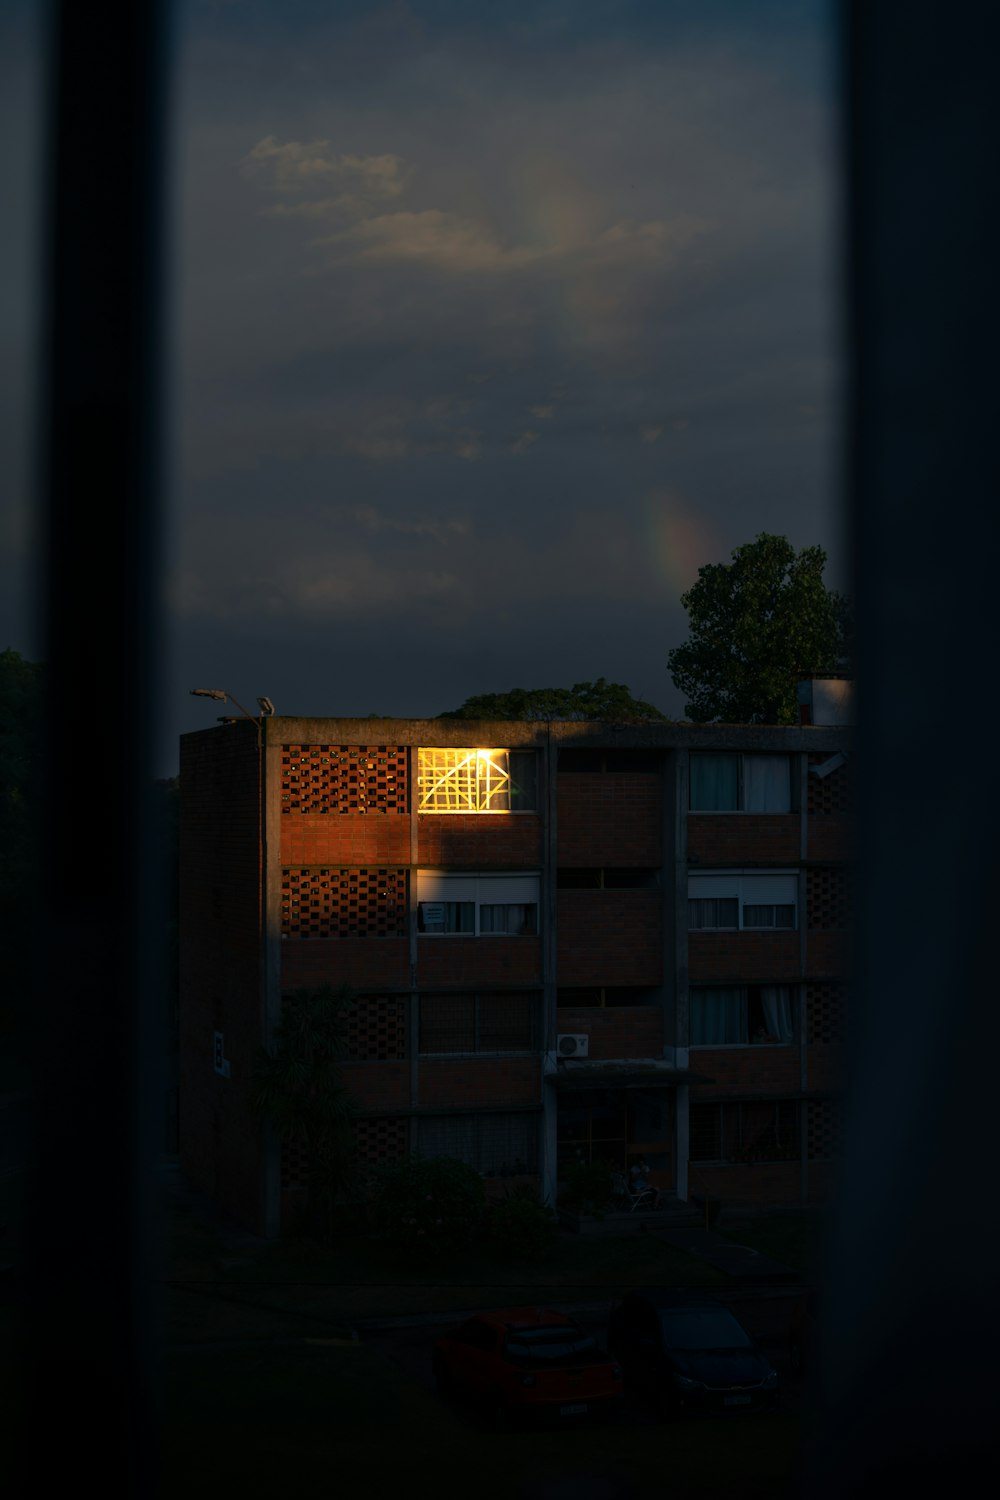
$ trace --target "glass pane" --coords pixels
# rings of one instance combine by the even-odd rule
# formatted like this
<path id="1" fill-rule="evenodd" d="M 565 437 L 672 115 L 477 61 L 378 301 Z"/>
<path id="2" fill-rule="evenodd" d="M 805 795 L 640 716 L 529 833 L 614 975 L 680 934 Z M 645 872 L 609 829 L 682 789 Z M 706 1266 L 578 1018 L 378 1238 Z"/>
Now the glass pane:
<path id="1" fill-rule="evenodd" d="M 475 1049 L 475 1001 L 472 995 L 456 996 L 423 996 L 420 1000 L 420 1053 L 472 1053 Z"/>
<path id="2" fill-rule="evenodd" d="M 513 752 L 509 752 L 510 781 L 510 810 L 524 811 L 537 809 L 537 756 L 535 752 Z"/>
<path id="3" fill-rule="evenodd" d="M 747 1040 L 747 1009 L 744 991 L 739 988 L 695 990 L 691 992 L 690 1041 L 692 1046 L 703 1045 L 744 1044 Z"/>
<path id="4" fill-rule="evenodd" d="M 534 1044 L 534 1019 L 537 1007 L 534 995 L 482 995 L 479 1001 L 479 1050 L 483 1052 L 531 1050 Z"/>
<path id="5" fill-rule="evenodd" d="M 743 928 L 776 928 L 787 929 L 794 928 L 794 918 L 795 908 L 791 905 L 756 904 L 743 906 Z"/>
<path id="6" fill-rule="evenodd" d="M 692 1162 L 718 1161 L 721 1157 L 720 1105 L 692 1105 L 690 1109 L 689 1124 L 690 1158 Z"/>
<path id="7" fill-rule="evenodd" d="M 771 755 L 745 755 L 744 760 L 744 806 L 747 811 L 757 812 L 788 813 L 791 808 L 790 760 L 787 756 Z"/>
<path id="8" fill-rule="evenodd" d="M 692 810 L 719 811 L 737 810 L 739 757 L 735 754 L 692 753 L 690 760 L 690 806 Z"/>
<path id="9" fill-rule="evenodd" d="M 694 898 L 689 901 L 689 928 L 693 930 L 702 929 L 737 929 L 739 920 L 739 903 L 736 897 L 728 898 Z"/>

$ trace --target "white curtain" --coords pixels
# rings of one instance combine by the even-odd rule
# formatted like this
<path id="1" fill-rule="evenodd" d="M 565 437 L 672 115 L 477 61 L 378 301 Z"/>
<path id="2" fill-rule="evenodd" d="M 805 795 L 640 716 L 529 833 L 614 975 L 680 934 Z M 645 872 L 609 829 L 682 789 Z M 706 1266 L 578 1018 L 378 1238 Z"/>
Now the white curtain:
<path id="1" fill-rule="evenodd" d="M 788 813 L 791 808 L 790 781 L 790 761 L 788 756 L 776 755 L 745 755 L 743 760 L 744 782 L 744 808 L 748 812 Z"/>
<path id="2" fill-rule="evenodd" d="M 791 1043 L 794 1039 L 794 1029 L 790 987 L 762 987 L 761 992 L 761 1001 L 767 1033 L 783 1043 Z"/>

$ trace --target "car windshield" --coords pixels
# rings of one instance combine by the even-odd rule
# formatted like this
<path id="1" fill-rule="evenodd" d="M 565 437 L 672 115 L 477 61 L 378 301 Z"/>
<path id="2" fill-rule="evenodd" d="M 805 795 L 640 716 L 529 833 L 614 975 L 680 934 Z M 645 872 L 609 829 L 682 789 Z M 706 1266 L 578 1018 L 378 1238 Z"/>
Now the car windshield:
<path id="1" fill-rule="evenodd" d="M 701 1310 L 687 1310 L 661 1313 L 661 1323 L 667 1348 L 677 1350 L 751 1348 L 751 1340 L 738 1323 L 723 1309 Z"/>
<path id="2" fill-rule="evenodd" d="M 529 1328 L 510 1331 L 507 1336 L 506 1349 L 508 1356 L 516 1361 L 541 1362 L 550 1362 L 597 1353 L 597 1345 L 594 1338 L 580 1330 L 565 1327 L 555 1326 Z"/>

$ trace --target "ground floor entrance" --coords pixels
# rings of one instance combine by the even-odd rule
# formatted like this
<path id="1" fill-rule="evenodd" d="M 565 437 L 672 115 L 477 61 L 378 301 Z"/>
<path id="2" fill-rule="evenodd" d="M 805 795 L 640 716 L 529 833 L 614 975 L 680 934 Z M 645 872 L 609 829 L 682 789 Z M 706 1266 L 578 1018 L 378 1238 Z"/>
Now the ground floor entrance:
<path id="1" fill-rule="evenodd" d="M 648 1166 L 650 1183 L 663 1191 L 676 1187 L 675 1153 L 675 1128 L 676 1090 L 670 1086 L 568 1091 L 559 1094 L 556 1128 L 557 1170 L 560 1178 L 570 1165 L 604 1163 L 612 1171 L 627 1173 L 642 1157 Z"/>

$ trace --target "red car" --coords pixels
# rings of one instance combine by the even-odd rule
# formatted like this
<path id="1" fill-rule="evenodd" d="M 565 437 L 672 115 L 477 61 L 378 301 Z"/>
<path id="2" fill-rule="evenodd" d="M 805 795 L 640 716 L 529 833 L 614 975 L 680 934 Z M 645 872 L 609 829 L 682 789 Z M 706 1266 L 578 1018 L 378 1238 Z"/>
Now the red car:
<path id="1" fill-rule="evenodd" d="M 561 1420 L 606 1414 L 619 1409 L 623 1399 L 621 1368 L 574 1319 L 551 1309 L 520 1307 L 484 1313 L 448 1331 L 435 1341 L 432 1359 L 434 1377 L 442 1394 L 466 1396 L 484 1404 L 499 1429 L 515 1418 L 542 1414 Z"/>

